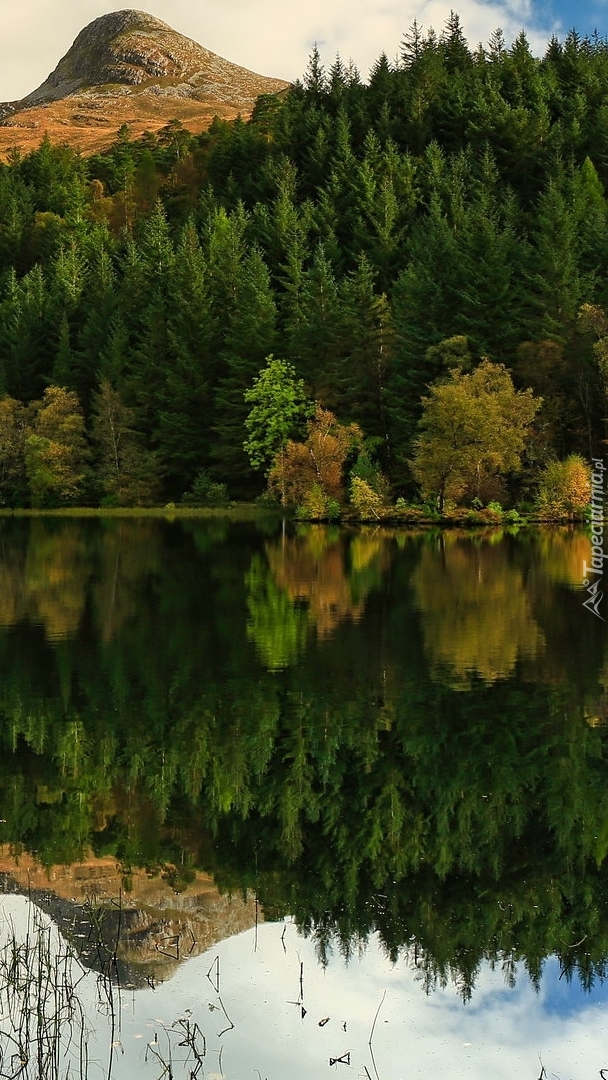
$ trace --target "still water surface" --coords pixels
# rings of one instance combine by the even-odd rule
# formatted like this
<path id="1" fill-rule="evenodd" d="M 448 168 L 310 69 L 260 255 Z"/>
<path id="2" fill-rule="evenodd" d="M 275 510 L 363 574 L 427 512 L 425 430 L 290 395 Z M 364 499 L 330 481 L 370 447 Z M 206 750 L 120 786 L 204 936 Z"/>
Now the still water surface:
<path id="1" fill-rule="evenodd" d="M 568 530 L 444 534 L 236 524 L 222 521 L 4 519 L 0 524 L 0 756 L 3 940 L 14 940 L 33 919 L 26 892 L 63 937 L 80 955 L 78 991 L 89 1015 L 89 1076 L 108 1074 L 108 1046 L 113 1077 L 172 1075 L 310 1080 L 328 1071 L 386 1080 L 445 1073 L 455 1077 L 555 1076 L 583 1080 L 608 1067 L 605 976 L 608 944 L 607 642 L 603 622 L 582 608 L 582 568 L 591 551 L 585 533 Z"/>

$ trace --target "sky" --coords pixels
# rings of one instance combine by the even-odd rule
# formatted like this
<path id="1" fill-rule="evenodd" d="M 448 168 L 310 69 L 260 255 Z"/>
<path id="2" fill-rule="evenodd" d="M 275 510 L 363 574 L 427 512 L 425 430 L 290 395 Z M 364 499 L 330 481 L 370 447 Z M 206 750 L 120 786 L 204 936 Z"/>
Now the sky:
<path id="1" fill-rule="evenodd" d="M 602 35 L 608 30 L 608 0 L 435 0 L 308 0 L 304 3 L 291 3 L 287 0 L 144 0 L 140 8 L 170 24 L 173 28 L 229 60 L 265 75 L 292 80 L 303 74 L 312 45 L 316 42 L 328 67 L 338 51 L 345 62 L 352 58 L 365 78 L 383 50 L 391 60 L 398 52 L 400 40 L 415 18 L 424 29 L 441 30 L 452 6 L 458 13 L 472 48 L 487 40 L 494 29 L 501 26 L 509 42 L 524 27 L 534 51 L 541 54 L 552 33 L 562 37 L 574 25 L 583 36 L 597 28 Z M 124 0 L 19 0 L 0 0 L 0 101 L 18 100 L 37 87 L 50 73 L 83 27 L 100 15 L 126 7 Z"/>

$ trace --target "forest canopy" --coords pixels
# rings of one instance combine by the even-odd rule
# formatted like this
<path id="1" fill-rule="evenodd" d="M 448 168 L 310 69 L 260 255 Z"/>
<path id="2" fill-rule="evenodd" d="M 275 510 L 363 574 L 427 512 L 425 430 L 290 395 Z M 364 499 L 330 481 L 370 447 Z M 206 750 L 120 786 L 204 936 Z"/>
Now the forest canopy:
<path id="1" fill-rule="evenodd" d="M 0 502 L 7 506 L 75 502 L 111 505 L 175 501 L 224 485 L 232 497 L 254 496 L 264 484 L 244 449 L 249 408 L 245 397 L 271 354 L 281 358 L 304 384 L 308 401 L 362 432 L 366 454 L 397 495 L 415 498 L 421 489 L 412 468 L 424 404 L 431 388 L 486 361 L 504 366 L 517 392 L 529 390 L 542 401 L 523 450 L 520 473 L 504 476 L 505 499 L 529 498 L 550 465 L 574 454 L 592 458 L 606 437 L 606 354 L 608 290 L 608 41 L 601 36 L 552 38 L 543 56 L 534 56 L 523 32 L 509 45 L 497 29 L 486 46 L 472 50 L 454 12 L 440 33 L 414 25 L 404 34 L 396 61 L 380 56 L 367 80 L 338 57 L 326 68 L 316 48 L 302 79 L 283 95 L 260 97 L 248 122 L 215 120 L 207 132 L 194 137 L 176 121 L 134 142 L 124 125 L 109 151 L 89 158 L 45 138 L 31 154 L 14 149 L 0 168 Z M 67 445 L 48 425 L 68 408 Z M 71 481 L 48 474 L 60 459 L 72 469 Z"/>

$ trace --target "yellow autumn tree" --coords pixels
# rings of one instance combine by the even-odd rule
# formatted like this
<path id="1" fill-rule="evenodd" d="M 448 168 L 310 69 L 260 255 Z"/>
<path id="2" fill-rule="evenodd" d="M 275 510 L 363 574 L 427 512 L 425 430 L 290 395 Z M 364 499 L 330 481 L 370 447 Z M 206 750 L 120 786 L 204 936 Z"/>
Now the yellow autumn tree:
<path id="1" fill-rule="evenodd" d="M 573 454 L 563 461 L 554 461 L 547 464 L 540 480 L 537 504 L 543 517 L 572 520 L 581 518 L 590 501 L 591 495 L 591 469 L 580 455 Z"/>
<path id="2" fill-rule="evenodd" d="M 432 386 L 429 395 L 422 402 L 424 409 L 420 424 L 421 433 L 414 442 L 414 457 L 409 464 L 424 496 L 437 498 L 440 513 L 446 500 L 458 503 L 480 494 L 483 484 L 493 477 L 509 472 L 517 472 L 521 467 L 521 457 L 532 421 L 542 403 L 542 399 L 534 397 L 532 390 L 516 391 L 506 366 L 484 359 L 473 372 L 464 373 L 458 368 L 449 380 Z"/>
<path id="3" fill-rule="evenodd" d="M 87 448 L 84 431 L 84 416 L 76 393 L 61 387 L 51 385 L 45 390 L 43 398 L 32 406 L 32 420 L 25 440 L 25 463 L 31 501 L 34 507 L 52 506 L 64 503 L 74 503 L 82 495 L 86 473 Z"/>
<path id="4" fill-rule="evenodd" d="M 20 402 L 6 396 L 0 399 L 0 506 L 17 506 L 21 504 L 25 491 L 25 447 L 26 409 Z"/>

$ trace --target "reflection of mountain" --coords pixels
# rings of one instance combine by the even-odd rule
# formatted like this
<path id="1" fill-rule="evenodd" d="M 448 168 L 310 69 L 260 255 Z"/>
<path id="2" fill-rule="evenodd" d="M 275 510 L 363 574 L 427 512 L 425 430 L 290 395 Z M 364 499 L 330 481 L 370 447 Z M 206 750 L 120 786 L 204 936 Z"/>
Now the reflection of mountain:
<path id="1" fill-rule="evenodd" d="M 139 986 L 168 979 L 182 960 L 206 951 L 220 941 L 254 925 L 256 918 L 256 901 L 220 894 L 209 875 L 197 872 L 189 884 L 176 892 L 172 885 L 170 869 L 153 874 L 141 869 L 130 869 L 127 880 L 116 859 L 90 857 L 84 862 L 45 870 L 30 857 L 13 858 L 5 851 L 0 851 L 0 892 L 22 893 L 53 918 L 64 936 L 71 941 L 84 965 L 118 978 L 122 986 Z"/>
<path id="2" fill-rule="evenodd" d="M 456 687 L 467 687 L 476 675 L 488 684 L 512 674 L 520 657 L 536 658 L 543 649 L 544 639 L 532 613 L 521 570 L 509 561 L 509 552 L 506 546 L 447 533 L 437 541 L 437 547 L 425 546 L 412 580 L 417 603 L 422 610 L 426 649 L 434 673 Z"/>

